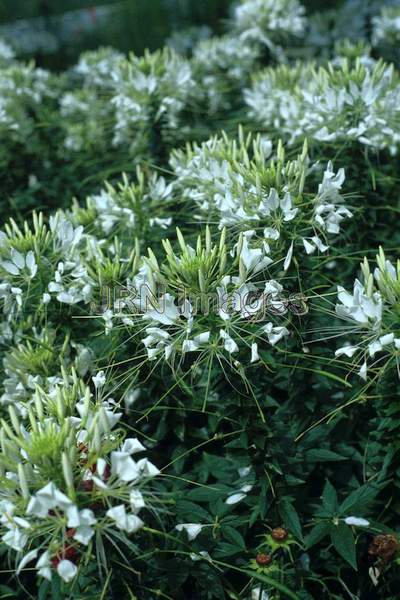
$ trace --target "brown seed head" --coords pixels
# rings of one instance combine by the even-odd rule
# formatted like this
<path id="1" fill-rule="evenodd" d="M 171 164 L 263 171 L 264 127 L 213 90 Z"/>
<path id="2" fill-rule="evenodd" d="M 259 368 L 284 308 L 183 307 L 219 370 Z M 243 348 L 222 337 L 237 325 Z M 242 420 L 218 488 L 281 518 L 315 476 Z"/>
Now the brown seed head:
<path id="1" fill-rule="evenodd" d="M 379 534 L 374 537 L 368 548 L 368 552 L 369 556 L 375 558 L 380 559 L 383 563 L 387 563 L 391 561 L 396 553 L 399 549 L 399 543 L 397 537 L 393 535 L 389 534 Z"/>
<path id="2" fill-rule="evenodd" d="M 281 542 L 287 539 L 288 535 L 289 535 L 287 530 L 282 527 L 277 527 L 272 530 L 271 535 L 274 540 L 278 542 Z"/>
<path id="3" fill-rule="evenodd" d="M 272 563 L 272 557 L 269 555 L 265 553 L 258 553 L 256 557 L 256 561 L 259 566 L 266 566 Z"/>

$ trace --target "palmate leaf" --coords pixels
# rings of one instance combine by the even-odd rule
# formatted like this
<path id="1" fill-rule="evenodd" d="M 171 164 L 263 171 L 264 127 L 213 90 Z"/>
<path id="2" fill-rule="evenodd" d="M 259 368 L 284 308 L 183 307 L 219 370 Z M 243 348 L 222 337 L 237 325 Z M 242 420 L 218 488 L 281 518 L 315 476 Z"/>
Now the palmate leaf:
<path id="1" fill-rule="evenodd" d="M 347 513 L 352 510 L 357 509 L 364 512 L 375 499 L 382 489 L 386 484 L 386 481 L 381 484 L 371 483 L 366 483 L 355 490 L 344 500 L 340 506 L 340 513 L 343 514 Z"/>
<path id="2" fill-rule="evenodd" d="M 330 532 L 331 540 L 335 549 L 340 555 L 343 558 L 357 571 L 356 549 L 354 536 L 351 528 L 343 523 L 339 523 L 338 525 L 331 525 Z"/>

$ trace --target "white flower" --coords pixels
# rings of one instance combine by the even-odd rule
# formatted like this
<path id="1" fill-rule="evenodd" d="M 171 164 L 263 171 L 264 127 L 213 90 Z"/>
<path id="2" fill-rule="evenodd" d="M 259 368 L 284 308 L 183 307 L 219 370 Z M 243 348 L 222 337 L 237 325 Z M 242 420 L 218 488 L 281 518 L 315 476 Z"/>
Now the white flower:
<path id="1" fill-rule="evenodd" d="M 179 531 L 183 531 L 184 530 L 186 531 L 188 536 L 188 540 L 191 541 L 195 539 L 200 533 L 204 526 L 204 525 L 200 524 L 190 523 L 186 523 L 184 524 L 180 524 L 176 525 L 175 529 Z"/>
<path id="2" fill-rule="evenodd" d="M 220 333 L 220 337 L 224 342 L 224 349 L 231 354 L 239 351 L 238 345 L 236 343 L 226 331 L 221 329 L 219 333 Z"/>
<path id="3" fill-rule="evenodd" d="M 51 566 L 50 556 L 48 551 L 45 551 L 39 558 L 35 566 L 38 570 L 38 574 L 46 579 L 50 581 L 52 577 L 52 573 Z"/>
<path id="4" fill-rule="evenodd" d="M 126 452 L 130 454 L 134 454 L 145 450 L 145 448 L 137 438 L 126 438 L 123 443 L 121 450 L 122 452 Z"/>
<path id="5" fill-rule="evenodd" d="M 270 322 L 261 328 L 267 335 L 269 343 L 273 346 L 281 340 L 281 339 L 286 336 L 290 334 L 286 327 L 282 326 L 275 326 Z"/>
<path id="6" fill-rule="evenodd" d="M 32 251 L 29 251 L 25 256 L 13 248 L 12 248 L 10 253 L 11 261 L 1 261 L 0 264 L 6 271 L 12 275 L 19 275 L 21 270 L 25 268 L 30 272 L 30 278 L 33 278 L 37 272 L 37 266 L 36 262 L 35 257 Z"/>
<path id="7" fill-rule="evenodd" d="M 258 348 L 258 344 L 254 342 L 251 346 L 251 363 L 253 363 L 259 360 Z"/>
<path id="8" fill-rule="evenodd" d="M 58 563 L 57 568 L 57 572 L 60 577 L 67 583 L 71 581 L 76 575 L 78 570 L 76 565 L 67 559 L 63 559 Z"/>
<path id="9" fill-rule="evenodd" d="M 360 527 L 368 527 L 370 523 L 367 519 L 351 516 L 344 518 L 344 522 L 348 525 Z"/>
<path id="10" fill-rule="evenodd" d="M 117 475 L 121 481 L 129 482 L 137 480 L 140 476 L 140 472 L 137 463 L 133 460 L 128 452 L 115 451 L 111 453 L 111 467 L 112 473 Z"/>
<path id="11" fill-rule="evenodd" d="M 152 478 L 160 474 L 160 472 L 158 468 L 146 458 L 142 458 L 137 462 L 137 466 L 139 470 L 141 477 L 146 478 Z"/>
<path id="12" fill-rule="evenodd" d="M 361 282 L 357 279 L 354 284 L 353 295 L 349 294 L 342 286 L 338 286 L 338 297 L 341 304 L 336 304 L 336 313 L 341 317 L 353 320 L 361 324 L 367 324 L 371 321 L 373 325 L 380 323 L 382 316 L 382 298 L 380 293 L 376 292 L 371 296 L 367 295 Z"/>
<path id="13" fill-rule="evenodd" d="M 240 260 L 248 273 L 252 272 L 256 273 L 262 270 L 274 261 L 270 258 L 264 256 L 264 251 L 260 248 L 250 249 L 248 245 L 248 241 L 246 236 L 243 236 L 242 242 L 242 246 L 240 256 Z"/>
<path id="14" fill-rule="evenodd" d="M 92 377 L 92 380 L 96 389 L 96 390 L 104 386 L 106 382 L 106 377 L 104 371 L 101 371 L 96 374 L 96 375 Z"/>
<path id="15" fill-rule="evenodd" d="M 364 362 L 358 372 L 359 377 L 365 381 L 367 380 L 367 364 L 364 360 Z"/>
<path id="16" fill-rule="evenodd" d="M 27 543 L 28 539 L 27 533 L 22 532 L 16 525 L 7 531 L 1 538 L 4 543 L 11 548 L 18 552 L 22 551 Z"/>
<path id="17" fill-rule="evenodd" d="M 196 351 L 203 345 L 208 344 L 210 336 L 210 332 L 204 332 L 197 335 L 191 340 L 184 340 L 182 344 L 182 353 Z"/>
<path id="18" fill-rule="evenodd" d="M 290 246 L 284 261 L 283 270 L 286 271 L 289 267 L 290 266 L 293 254 L 293 241 Z"/>
<path id="19" fill-rule="evenodd" d="M 29 516 L 31 514 L 43 518 L 47 517 L 49 511 L 59 507 L 63 511 L 73 506 L 72 501 L 64 494 L 59 490 L 56 487 L 52 482 L 50 482 L 38 491 L 30 500 L 27 507 L 26 512 Z"/>
<path id="20" fill-rule="evenodd" d="M 128 533 L 134 533 L 143 527 L 144 525 L 143 521 L 138 517 L 132 514 L 127 514 L 125 505 L 121 504 L 112 508 L 107 511 L 106 515 L 114 521 L 119 529 Z"/>
<path id="21" fill-rule="evenodd" d="M 335 356 L 347 355 L 350 359 L 351 358 L 359 348 L 356 346 L 345 345 L 335 351 Z"/>
<path id="22" fill-rule="evenodd" d="M 131 509 L 134 514 L 137 514 L 141 509 L 145 507 L 145 502 L 143 496 L 139 490 L 134 489 L 130 491 L 129 500 Z"/>
<path id="23" fill-rule="evenodd" d="M 37 549 L 33 549 L 26 554 L 19 563 L 16 571 L 16 575 L 20 575 L 19 574 L 27 564 L 37 557 L 38 551 Z"/>
<path id="24" fill-rule="evenodd" d="M 94 529 L 90 526 L 95 525 L 97 521 L 92 510 L 88 509 L 78 510 L 76 506 L 67 509 L 67 526 L 76 530 L 75 531 L 73 538 L 82 544 L 87 545 L 94 534 Z"/>
<path id="25" fill-rule="evenodd" d="M 242 492 L 238 492 L 240 493 L 236 493 L 229 496 L 225 501 L 226 504 L 231 505 L 235 504 L 239 502 L 245 498 L 247 494 Z"/>
<path id="26" fill-rule="evenodd" d="M 175 305 L 175 300 L 172 295 L 168 294 L 164 294 L 160 299 L 157 307 L 146 311 L 143 316 L 143 318 L 150 319 L 156 322 L 160 323 L 164 325 L 173 325 L 180 315 L 178 308 Z"/>
<path id="27" fill-rule="evenodd" d="M 265 590 L 261 591 L 261 587 L 256 587 L 252 589 L 251 594 L 251 599 L 249 600 L 269 600 L 270 596 L 269 595 Z"/>

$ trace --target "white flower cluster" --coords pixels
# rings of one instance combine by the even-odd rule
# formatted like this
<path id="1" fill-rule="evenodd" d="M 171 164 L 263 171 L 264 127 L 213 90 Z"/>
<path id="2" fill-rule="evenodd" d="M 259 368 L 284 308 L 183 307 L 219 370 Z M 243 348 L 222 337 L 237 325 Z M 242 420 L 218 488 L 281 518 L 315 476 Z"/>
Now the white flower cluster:
<path id="1" fill-rule="evenodd" d="M 131 55 L 129 60 L 122 62 L 118 71 L 113 73 L 114 91 L 111 101 L 115 108 L 115 115 L 116 121 L 114 131 L 113 144 L 117 146 L 124 144 L 135 148 L 135 137 L 139 128 L 143 135 L 147 135 L 150 125 L 160 120 L 170 129 L 177 129 L 179 122 L 179 116 L 194 90 L 195 86 L 189 62 L 170 50 L 152 53 L 147 53 L 141 58 Z"/>
<path id="2" fill-rule="evenodd" d="M 203 358 L 217 354 L 232 356 L 244 351 L 251 363 L 259 360 L 258 342 L 267 341 L 272 347 L 290 333 L 284 324 L 277 325 L 264 316 L 262 324 L 252 323 L 252 317 L 261 311 L 266 310 L 264 298 L 268 298 L 268 307 L 273 311 L 281 317 L 281 321 L 287 317 L 288 309 L 279 297 L 284 288 L 274 280 L 262 280 L 256 286 L 254 279 L 258 273 L 262 273 L 271 262 L 264 247 L 250 249 L 248 241 L 252 235 L 241 236 L 232 253 L 228 256 L 223 230 L 218 246 L 211 243 L 210 230 L 206 229 L 204 248 L 200 236 L 195 248 L 186 243 L 178 229 L 181 253 L 175 254 L 169 241 L 165 242 L 166 262 L 160 267 L 152 252 L 139 273 L 133 280 L 137 288 L 146 283 L 147 302 L 140 299 L 141 313 L 139 319 L 132 322 L 132 326 L 141 332 L 145 326 L 146 337 L 142 339 L 149 360 L 162 359 L 172 364 L 188 353 L 196 352 Z M 157 283 L 165 290 L 161 297 L 157 296 Z M 265 297 L 254 300 L 257 293 Z"/>
<path id="3" fill-rule="evenodd" d="M 194 48 L 192 63 L 194 77 L 199 88 L 196 101 L 200 102 L 200 95 L 204 93 L 210 112 L 231 108 L 234 101 L 241 97 L 241 91 L 245 82 L 249 80 L 250 74 L 256 67 L 260 52 L 258 47 L 247 42 L 236 36 L 227 35 L 217 38 L 213 38 L 199 42 Z"/>
<path id="4" fill-rule="evenodd" d="M 386 257 L 381 247 L 377 259 L 377 266 L 371 274 L 368 262 L 365 258 L 362 264 L 363 282 L 357 279 L 354 284 L 353 294 L 348 293 L 343 287 L 338 286 L 338 296 L 339 302 L 336 306 L 336 312 L 339 317 L 355 325 L 350 334 L 360 336 L 360 340 L 353 344 L 349 343 L 337 350 L 335 355 L 340 356 L 344 355 L 353 359 L 356 365 L 361 365 L 357 373 L 362 379 L 367 380 L 368 368 L 386 368 L 394 363 L 400 376 L 399 364 L 400 354 L 400 332 L 398 320 L 395 313 L 400 300 L 400 260 L 395 267 Z M 373 361 L 369 366 L 368 362 Z"/>
<path id="5" fill-rule="evenodd" d="M 377 149 L 388 148 L 391 153 L 395 155 L 400 140 L 398 125 L 400 114 L 400 89 L 399 78 L 393 67 L 381 62 L 370 65 L 362 64 L 359 58 L 353 67 L 345 60 L 335 65 L 331 63 L 327 68 L 313 69 L 297 66 L 292 68 L 282 67 L 275 72 L 269 69 L 263 74 L 256 75 L 252 89 L 245 91 L 245 98 L 250 110 L 250 116 L 270 130 L 277 130 L 293 144 L 306 137 L 321 142 L 348 142 L 352 140 Z M 283 99 L 282 105 L 280 101 L 281 95 Z"/>
<path id="6" fill-rule="evenodd" d="M 10 62 L 15 58 L 15 54 L 12 48 L 4 40 L 0 39 L 0 65 L 2 62 L 2 64 Z"/>
<path id="7" fill-rule="evenodd" d="M 105 563 L 104 541 L 116 534 L 119 544 L 143 527 L 144 523 L 138 514 L 146 505 L 143 487 L 146 482 L 160 472 L 146 457 L 135 461 L 133 456 L 144 451 L 144 446 L 135 438 L 123 438 L 120 430 L 114 429 L 122 415 L 109 397 L 107 401 L 101 401 L 101 390 L 106 380 L 102 379 L 95 385 L 97 401 L 93 400 L 90 390 L 76 380 L 73 384 L 65 382 L 50 396 L 37 387 L 34 405 L 28 408 L 29 426 L 21 421 L 11 406 L 9 410 L 10 424 L 3 420 L 0 434 L 2 454 L 0 479 L 2 483 L 0 494 L 0 529 L 2 542 L 17 553 L 17 574 L 33 561 L 40 576 L 50 580 L 55 572 L 67 583 L 77 575 L 80 560 L 87 560 L 94 552 Z"/>
<path id="8" fill-rule="evenodd" d="M 22 144 L 29 149 L 35 145 L 36 133 L 34 116 L 41 108 L 41 103 L 55 95 L 51 85 L 51 79 L 49 73 L 41 69 L 35 68 L 31 64 L 27 65 L 15 62 L 0 67 L 0 134 L 3 149 L 0 156 L 0 160 L 4 160 L 4 151 L 12 152 L 13 144 Z"/>
<path id="9" fill-rule="evenodd" d="M 106 236 L 117 233 L 123 238 L 129 235 L 135 234 L 142 239 L 146 237 L 145 232 L 146 228 L 159 227 L 166 230 L 172 222 L 170 201 L 172 197 L 172 186 L 165 178 L 154 173 L 145 179 L 141 171 L 137 168 L 137 184 L 130 183 L 126 177 L 115 187 L 109 184 L 97 194 L 87 197 L 87 203 L 88 211 L 95 214 L 93 224 Z"/>
<path id="10" fill-rule="evenodd" d="M 184 198 L 195 202 L 198 210 L 197 219 L 219 224 L 219 228 L 234 227 L 245 231 L 250 227 L 255 229 L 251 237 L 263 238 L 263 242 L 268 245 L 286 237 L 293 240 L 301 236 L 296 234 L 297 229 L 309 227 L 309 233 L 303 233 L 302 241 L 307 254 L 312 254 L 317 248 L 321 253 L 328 250 L 327 234 L 339 234 L 341 220 L 352 217 L 340 193 L 345 178 L 344 169 L 334 173 L 332 163 L 328 164 L 316 193 L 309 190 L 308 173 L 315 171 L 316 166 L 309 166 L 306 145 L 297 160 L 286 162 L 283 147 L 279 144 L 276 156 L 271 156 L 272 149 L 271 144 L 261 137 L 241 139 L 239 143 L 226 137 L 214 137 L 200 146 L 195 144 L 186 151 L 178 150 L 173 152 L 170 163 L 175 175 L 174 187 Z"/>
<path id="11" fill-rule="evenodd" d="M 289 34 L 296 35 L 300 35 L 304 32 L 305 26 L 305 8 L 296 0 L 242 0 L 241 4 L 237 5 L 234 15 L 234 28 L 240 35 L 242 39 L 257 42 L 273 50 L 276 43 Z"/>
<path id="12" fill-rule="evenodd" d="M 381 10 L 380 15 L 373 17 L 372 22 L 373 29 L 372 36 L 372 41 L 375 46 L 386 45 L 390 45 L 397 48 L 400 42 L 400 8 L 397 6 L 383 6 Z"/>
<path id="13" fill-rule="evenodd" d="M 76 151 L 98 148 L 104 151 L 111 145 L 135 152 L 147 152 L 152 128 L 156 123 L 160 122 L 161 129 L 173 130 L 177 128 L 180 122 L 180 114 L 186 105 L 195 87 L 189 62 L 171 50 L 158 51 L 139 58 L 132 54 L 128 59 L 113 50 L 103 49 L 96 52 L 85 53 L 77 65 L 72 71 L 72 78 L 77 75 L 79 85 L 75 91 L 70 91 L 61 98 L 60 104 L 64 127 L 66 132 L 65 145 L 69 150 Z"/>

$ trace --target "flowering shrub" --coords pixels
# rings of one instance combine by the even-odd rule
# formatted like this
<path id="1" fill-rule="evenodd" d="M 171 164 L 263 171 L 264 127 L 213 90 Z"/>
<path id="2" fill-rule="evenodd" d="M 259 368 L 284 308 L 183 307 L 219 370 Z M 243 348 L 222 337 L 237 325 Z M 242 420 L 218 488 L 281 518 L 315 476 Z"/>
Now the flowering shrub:
<path id="1" fill-rule="evenodd" d="M 278 127 L 280 134 L 285 133 L 291 143 L 306 136 L 319 142 L 356 141 L 377 149 L 388 148 L 392 154 L 397 152 L 398 138 L 397 134 L 399 84 L 397 75 L 392 66 L 381 63 L 364 66 L 358 59 L 353 67 L 346 61 L 336 67 L 330 63 L 327 68 L 309 71 L 301 65 L 294 68 L 294 72 L 284 68 L 276 73 L 269 71 L 256 77 L 252 89 L 246 92 L 246 100 L 251 109 L 251 115 L 265 127 L 269 128 Z M 281 89 L 289 98 L 282 106 L 279 101 Z M 272 98 L 276 98 L 276 105 L 268 92 L 273 89 Z"/>
<path id="2" fill-rule="evenodd" d="M 355 360 L 362 358 L 363 362 L 358 373 L 362 379 L 367 380 L 367 356 L 373 362 L 372 367 L 376 367 L 380 373 L 392 366 L 398 371 L 398 366 L 400 345 L 397 314 L 400 299 L 399 295 L 400 291 L 400 261 L 395 267 L 386 257 L 381 247 L 377 259 L 377 266 L 372 274 L 367 258 L 361 265 L 363 277 L 363 282 L 356 280 L 354 284 L 353 297 L 341 285 L 338 289 L 338 296 L 339 302 L 336 306 L 336 311 L 339 316 L 355 324 L 352 335 L 361 334 L 362 341 L 352 345 L 346 345 L 336 351 L 337 357 L 343 354 Z"/>
<path id="3" fill-rule="evenodd" d="M 228 600 L 397 599 L 399 582 L 398 462 L 400 351 L 400 283 L 398 211 L 399 79 L 396 60 L 395 9 L 349 0 L 339 9 L 311 15 L 296 1 L 243 0 L 237 3 L 222 35 L 205 39 L 202 31 L 193 34 L 185 55 L 167 48 L 128 57 L 109 47 L 88 52 L 66 73 L 55 75 L 19 61 L 7 44 L 0 43 L 0 112 L 3 225 L 0 234 L 0 483 L 0 554 L 2 558 L 1 597 L 84 600 L 107 598 Z"/>
<path id="4" fill-rule="evenodd" d="M 3 544 L 18 553 L 16 574 L 33 561 L 40 577 L 50 580 L 55 572 L 67 583 L 75 578 L 81 565 L 86 565 L 95 551 L 100 559 L 99 568 L 107 569 L 106 546 L 115 539 L 116 543 L 130 545 L 129 536 L 140 530 L 144 524 L 138 513 L 147 505 L 141 491 L 146 481 L 159 473 L 146 457 L 136 461 L 131 456 L 145 449 L 137 438 L 129 438 L 115 428 L 122 415 L 111 400 L 102 400 L 102 389 L 106 380 L 98 376 L 93 378 L 97 397 L 73 374 L 54 386 L 49 395 L 37 386 L 32 405 L 27 408 L 28 426 L 24 425 L 12 406 L 9 407 L 10 424 L 3 420 L 1 432 L 2 454 L 2 491 L 0 501 L 0 519 Z"/>

